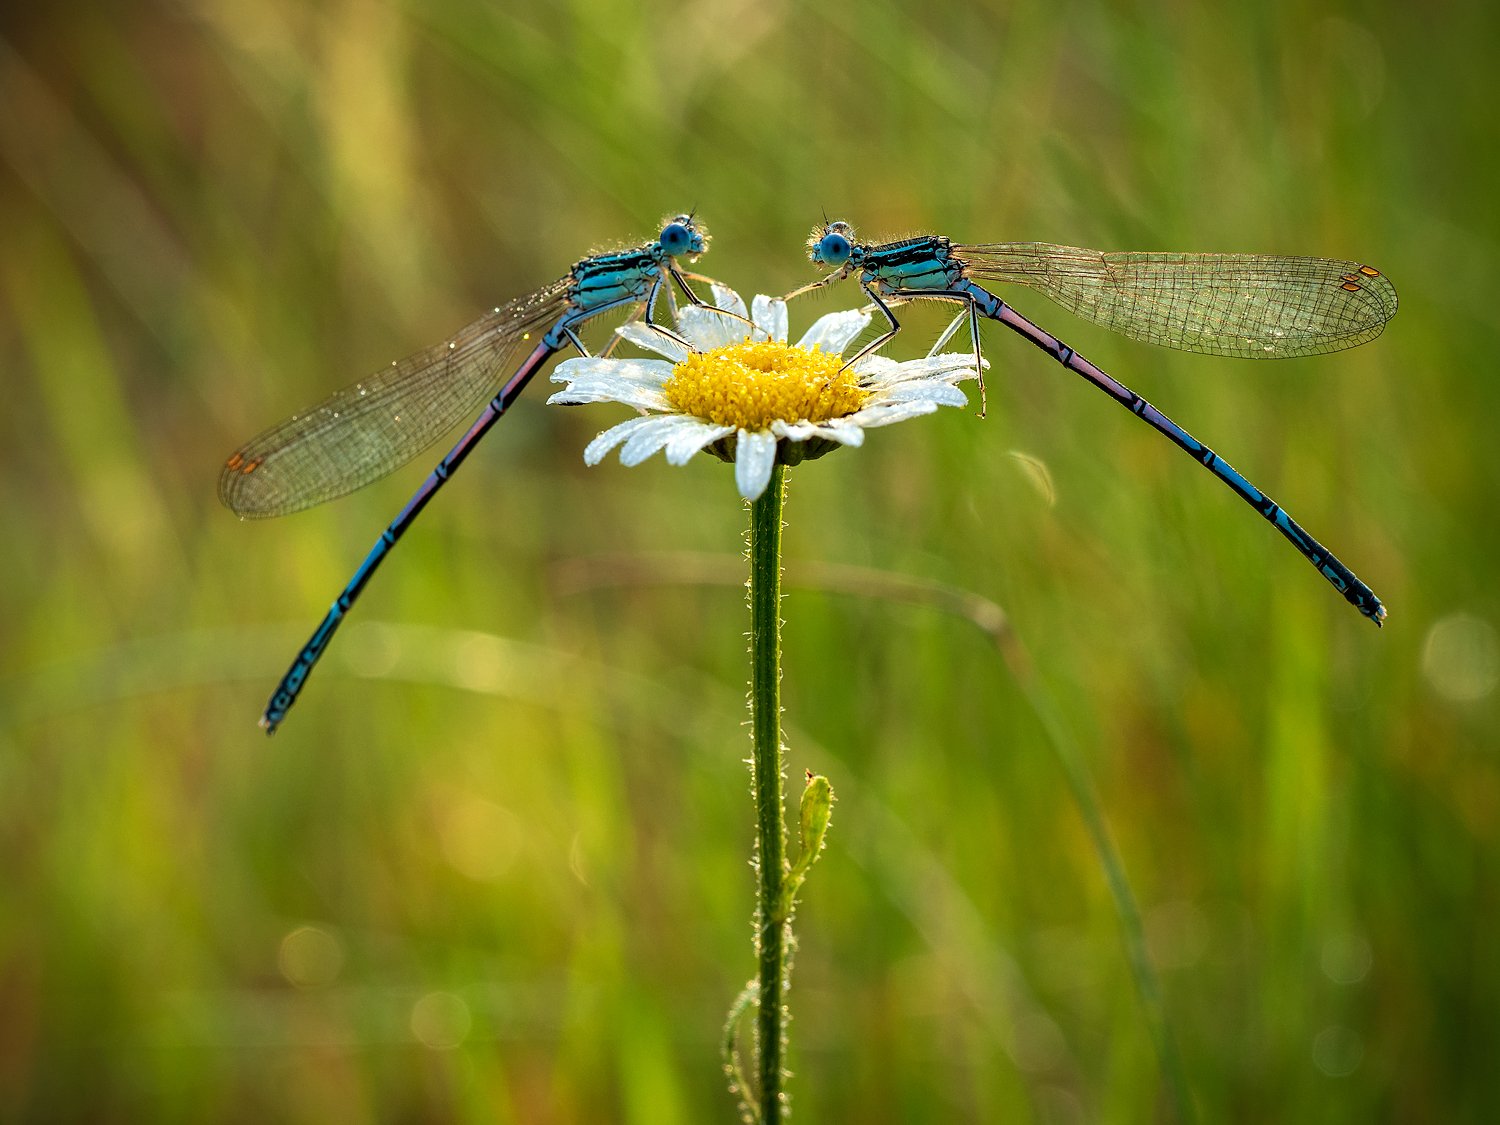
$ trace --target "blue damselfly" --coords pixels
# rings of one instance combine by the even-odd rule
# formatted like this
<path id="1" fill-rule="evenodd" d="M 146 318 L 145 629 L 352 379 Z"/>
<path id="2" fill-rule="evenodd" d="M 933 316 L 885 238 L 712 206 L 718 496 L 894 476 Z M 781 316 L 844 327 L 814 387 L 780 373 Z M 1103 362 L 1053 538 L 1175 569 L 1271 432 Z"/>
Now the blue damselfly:
<path id="1" fill-rule="evenodd" d="M 1297 357 L 1336 351 L 1373 340 L 1397 311 L 1397 294 L 1391 282 L 1370 265 L 1330 259 L 1239 254 L 1105 252 L 1043 243 L 960 245 L 940 236 L 921 236 L 885 243 L 859 242 L 849 224 L 838 220 L 815 228 L 808 244 L 812 260 L 835 271 L 788 297 L 856 274 L 863 290 L 887 321 L 888 330 L 860 351 L 856 359 L 886 343 L 901 327 L 890 305 L 917 299 L 956 301 L 965 306 L 932 349 L 936 351 L 967 319 L 979 362 L 979 317 L 998 321 L 1116 400 L 1192 456 L 1282 533 L 1356 609 L 1380 626 L 1387 612 L 1374 592 L 1275 503 L 1215 453 L 1134 392 L 1019 313 L 977 281 L 1023 284 L 1077 315 L 1130 338 L 1189 351 L 1243 358 Z"/>
<path id="2" fill-rule="evenodd" d="M 641 247 L 585 257 L 557 282 L 494 309 L 447 340 L 417 352 L 252 439 L 226 460 L 218 490 L 223 503 L 243 518 L 261 518 L 288 514 L 352 492 L 405 464 L 486 400 L 483 411 L 382 533 L 274 691 L 259 724 L 272 734 L 295 702 L 310 673 L 367 582 L 416 517 L 547 361 L 569 345 L 588 355 L 577 329 L 586 321 L 610 310 L 630 308 L 655 330 L 676 338 L 670 330 L 652 322 L 656 303 L 667 281 L 674 282 L 691 303 L 701 304 L 674 259 L 693 259 L 706 250 L 706 233 L 690 214 L 667 219 L 657 239 Z M 517 367 L 510 366 L 522 349 L 528 349 Z"/>

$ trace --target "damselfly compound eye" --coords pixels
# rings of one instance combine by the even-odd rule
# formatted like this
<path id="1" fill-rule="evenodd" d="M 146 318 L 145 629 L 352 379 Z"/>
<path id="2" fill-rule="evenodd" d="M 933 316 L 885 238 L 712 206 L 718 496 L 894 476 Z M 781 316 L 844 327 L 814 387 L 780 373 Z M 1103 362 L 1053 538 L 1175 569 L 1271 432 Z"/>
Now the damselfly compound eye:
<path id="1" fill-rule="evenodd" d="M 844 226 L 847 230 L 847 224 L 833 224 L 818 242 L 813 246 L 812 256 L 813 262 L 836 267 L 845 264 L 850 258 L 852 251 L 852 244 L 849 238 L 833 229 L 834 226 Z"/>
<path id="2" fill-rule="evenodd" d="M 661 232 L 660 241 L 663 250 L 667 255 L 675 257 L 689 253 L 694 249 L 695 234 L 682 217 L 666 225 Z"/>

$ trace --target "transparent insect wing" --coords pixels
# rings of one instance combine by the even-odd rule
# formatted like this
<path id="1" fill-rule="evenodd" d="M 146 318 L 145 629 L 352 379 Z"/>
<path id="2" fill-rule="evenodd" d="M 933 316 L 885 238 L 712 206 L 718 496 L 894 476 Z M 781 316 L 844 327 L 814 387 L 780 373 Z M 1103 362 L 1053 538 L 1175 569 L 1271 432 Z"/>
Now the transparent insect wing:
<path id="1" fill-rule="evenodd" d="M 1091 249 L 1035 243 L 953 247 L 975 280 L 1026 284 L 1077 315 L 1130 338 L 1184 350 L 1235 357 L 1262 358 L 1305 356 L 1341 350 L 1375 339 L 1397 310 L 1398 300 L 1394 285 L 1374 267 L 1347 260 L 1238 254 L 1103 252 Z"/>
<path id="2" fill-rule="evenodd" d="M 244 518 L 263 518 L 292 513 L 350 493 L 404 465 L 469 416 L 498 391 L 520 346 L 557 320 L 566 305 L 566 284 L 562 282 L 499 307 L 448 339 L 396 362 L 251 439 L 229 458 L 220 474 L 219 495 L 224 504 Z"/>

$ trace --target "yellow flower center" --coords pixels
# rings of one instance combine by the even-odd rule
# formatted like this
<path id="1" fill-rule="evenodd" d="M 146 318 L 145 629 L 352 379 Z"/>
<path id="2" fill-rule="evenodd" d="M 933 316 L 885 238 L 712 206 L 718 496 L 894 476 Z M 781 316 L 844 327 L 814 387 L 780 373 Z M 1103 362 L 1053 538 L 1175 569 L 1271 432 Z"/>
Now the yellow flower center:
<path id="1" fill-rule="evenodd" d="M 752 431 L 764 430 L 775 420 L 822 422 L 858 411 L 869 396 L 852 370 L 841 370 L 842 356 L 773 342 L 746 341 L 690 355 L 675 367 L 662 389 L 674 409 L 719 424 Z"/>

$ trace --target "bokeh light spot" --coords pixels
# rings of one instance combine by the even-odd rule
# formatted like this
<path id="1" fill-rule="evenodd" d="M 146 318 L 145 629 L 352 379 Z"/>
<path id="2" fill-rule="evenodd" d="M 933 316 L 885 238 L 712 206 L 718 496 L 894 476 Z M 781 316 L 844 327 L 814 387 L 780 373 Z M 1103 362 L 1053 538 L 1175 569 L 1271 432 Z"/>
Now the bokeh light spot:
<path id="1" fill-rule="evenodd" d="M 1457 702 L 1471 702 L 1489 695 L 1500 681 L 1500 641 L 1493 626 L 1478 617 L 1460 612 L 1441 619 L 1429 629 L 1423 646 L 1422 663 L 1424 673 L 1435 690 L 1447 699 Z"/>
<path id="2" fill-rule="evenodd" d="M 1361 1037 L 1350 1028 L 1338 1025 L 1331 1025 L 1320 1031 L 1314 1040 L 1312 1051 L 1313 1063 L 1324 1073 L 1331 1077 L 1343 1077 L 1351 1074 L 1358 1069 L 1363 1059 L 1364 1047 Z"/>
<path id="3" fill-rule="evenodd" d="M 444 992 L 432 992 L 421 997 L 413 1005 L 410 1022 L 412 1034 L 422 1044 L 433 1050 L 451 1050 L 459 1046 L 467 1036 L 472 1026 L 472 1017 L 468 1006 L 459 996 Z"/>
<path id="4" fill-rule="evenodd" d="M 284 978 L 295 987 L 306 989 L 323 987 L 333 982 L 341 971 L 344 959 L 343 944 L 330 931 L 306 924 L 293 930 L 283 938 L 278 951 L 278 967 Z"/>
<path id="5" fill-rule="evenodd" d="M 504 877 L 514 864 L 522 844 L 521 826 L 514 814 L 500 805 L 476 797 L 463 797 L 443 812 L 439 833 L 442 853 L 451 866 L 470 879 L 481 882 L 494 882 Z"/>
<path id="6" fill-rule="evenodd" d="M 1373 956 L 1370 944 L 1363 936 L 1351 933 L 1330 936 L 1323 944 L 1320 959 L 1322 971 L 1332 982 L 1340 984 L 1354 984 L 1363 980 L 1372 968 Z"/>

